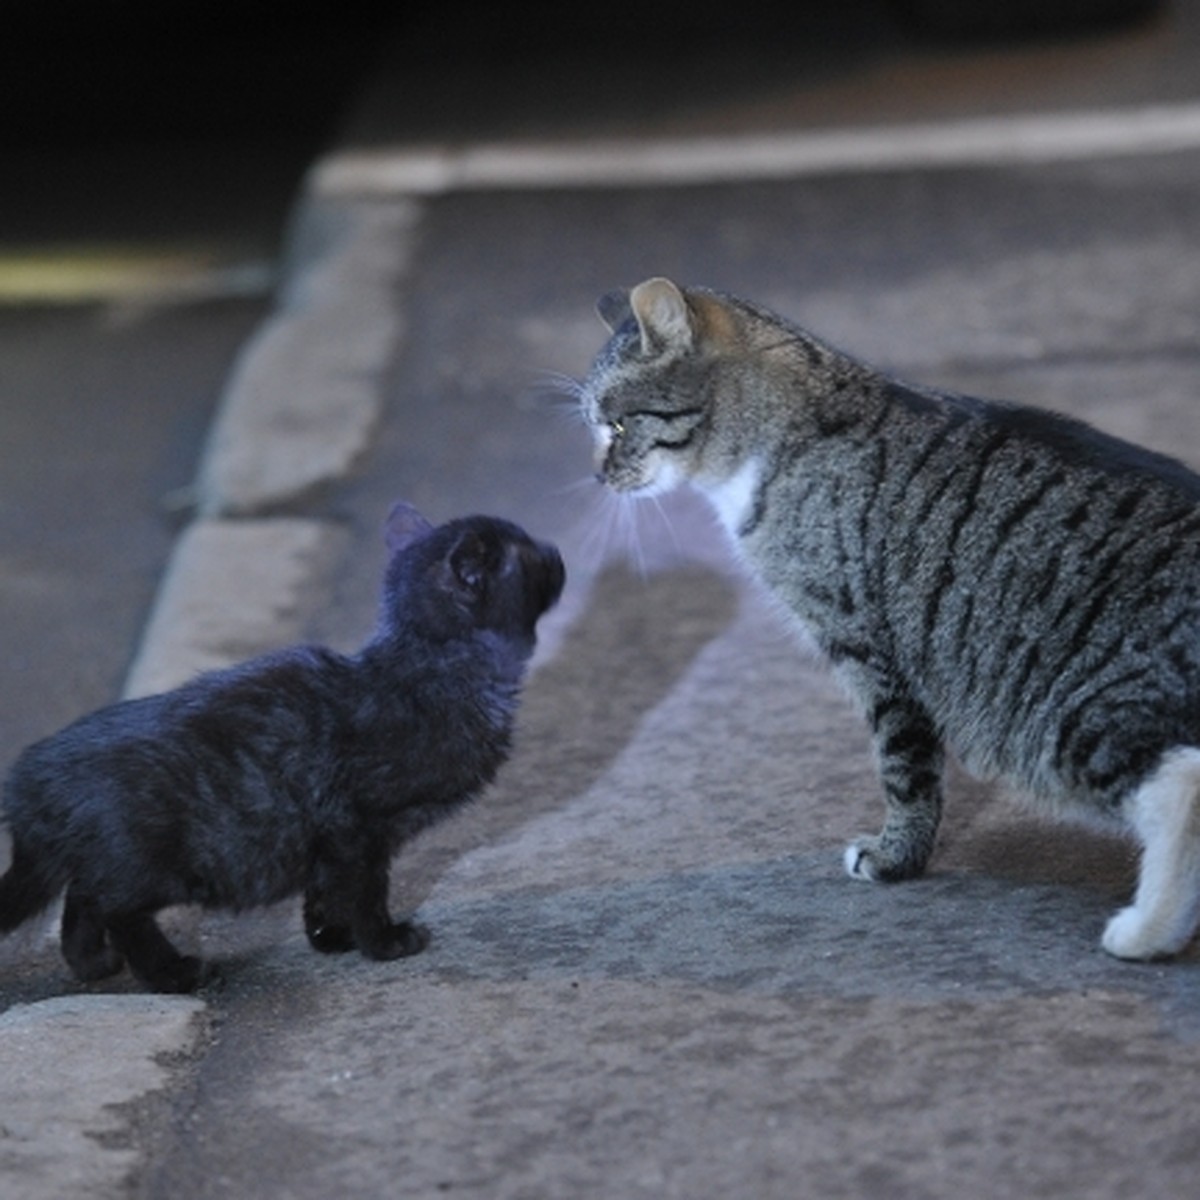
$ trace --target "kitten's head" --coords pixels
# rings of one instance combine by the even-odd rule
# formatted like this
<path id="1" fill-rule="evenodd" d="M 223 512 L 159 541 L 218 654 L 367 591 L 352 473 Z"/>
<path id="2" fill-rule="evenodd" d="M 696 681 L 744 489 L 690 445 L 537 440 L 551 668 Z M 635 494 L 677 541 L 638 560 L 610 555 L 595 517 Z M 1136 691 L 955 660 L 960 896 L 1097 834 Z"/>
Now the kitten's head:
<path id="1" fill-rule="evenodd" d="M 601 298 L 596 309 L 612 334 L 580 387 L 583 416 L 593 432 L 598 479 L 618 491 L 647 496 L 663 493 L 683 482 L 727 471 L 721 438 L 714 439 L 719 378 L 738 339 L 734 314 L 716 295 L 698 290 L 685 292 L 666 279 L 653 277 L 628 292 L 613 292 Z"/>
<path id="2" fill-rule="evenodd" d="M 402 502 L 393 507 L 386 526 L 386 538 L 391 557 L 386 576 L 383 621 L 389 629 L 404 627 L 438 641 L 489 631 L 532 649 L 537 619 L 557 602 L 565 582 L 565 568 L 556 547 L 534 540 L 514 523 L 482 515 L 457 519 L 434 528 L 414 507 Z"/>

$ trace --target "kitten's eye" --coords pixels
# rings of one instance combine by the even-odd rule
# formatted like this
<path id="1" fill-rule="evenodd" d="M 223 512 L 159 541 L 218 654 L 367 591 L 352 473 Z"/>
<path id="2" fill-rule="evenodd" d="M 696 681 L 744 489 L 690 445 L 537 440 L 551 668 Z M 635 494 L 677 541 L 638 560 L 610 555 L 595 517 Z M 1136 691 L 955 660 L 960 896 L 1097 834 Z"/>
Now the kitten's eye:
<path id="1" fill-rule="evenodd" d="M 618 440 L 624 436 L 626 432 L 626 427 L 624 423 L 619 420 L 613 420 L 609 422 L 609 427 L 614 440 Z"/>

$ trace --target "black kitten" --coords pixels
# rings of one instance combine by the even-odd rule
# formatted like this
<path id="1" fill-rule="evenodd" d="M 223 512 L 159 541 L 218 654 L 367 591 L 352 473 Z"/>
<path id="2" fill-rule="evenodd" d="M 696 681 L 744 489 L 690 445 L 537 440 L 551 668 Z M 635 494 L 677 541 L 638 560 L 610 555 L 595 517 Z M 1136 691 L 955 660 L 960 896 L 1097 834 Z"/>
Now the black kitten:
<path id="1" fill-rule="evenodd" d="M 195 988 L 205 974 L 200 960 L 180 955 L 157 927 L 155 911 L 181 902 L 243 910 L 304 892 L 304 924 L 310 944 L 326 953 L 358 949 L 369 958 L 388 959 L 419 952 L 428 941 L 426 931 L 408 922 L 392 923 L 387 906 L 389 859 L 406 839 L 480 792 L 508 755 L 520 681 L 535 642 L 535 622 L 560 597 L 565 571 L 557 551 L 504 520 L 473 516 L 434 528 L 409 506 L 398 503 L 387 522 L 389 558 L 378 631 L 354 657 L 317 647 L 295 647 L 199 677 L 174 691 L 105 707 L 22 752 L 5 786 L 4 806 L 13 841 L 12 866 L 0 882 L 0 931 L 10 931 L 48 905 L 65 885 L 61 948 L 76 977 L 89 982 L 114 974 L 125 964 L 154 991 L 181 992 Z"/>

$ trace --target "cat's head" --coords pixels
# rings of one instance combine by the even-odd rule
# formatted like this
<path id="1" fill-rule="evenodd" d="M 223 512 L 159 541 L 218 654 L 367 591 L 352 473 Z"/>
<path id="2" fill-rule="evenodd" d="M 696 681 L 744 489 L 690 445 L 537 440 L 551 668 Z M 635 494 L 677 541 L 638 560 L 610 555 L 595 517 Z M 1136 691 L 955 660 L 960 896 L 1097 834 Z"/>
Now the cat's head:
<path id="1" fill-rule="evenodd" d="M 391 556 L 386 577 L 383 620 L 390 628 L 405 627 L 435 640 L 448 640 L 488 630 L 532 648 L 537 619 L 557 602 L 565 582 L 565 567 L 555 546 L 536 541 L 517 525 L 499 518 L 476 516 L 457 519 L 435 527 L 410 505 L 401 501 L 392 508 L 384 532 Z"/>
<path id="2" fill-rule="evenodd" d="M 600 299 L 596 309 L 612 334 L 580 386 L 582 413 L 594 436 L 597 478 L 616 490 L 637 495 L 658 495 L 683 482 L 726 470 L 722 440 L 713 436 L 717 429 L 715 404 L 720 376 L 734 356 L 738 342 L 737 316 L 715 293 L 681 289 L 667 279 L 653 277 L 627 292 L 611 292 Z"/>

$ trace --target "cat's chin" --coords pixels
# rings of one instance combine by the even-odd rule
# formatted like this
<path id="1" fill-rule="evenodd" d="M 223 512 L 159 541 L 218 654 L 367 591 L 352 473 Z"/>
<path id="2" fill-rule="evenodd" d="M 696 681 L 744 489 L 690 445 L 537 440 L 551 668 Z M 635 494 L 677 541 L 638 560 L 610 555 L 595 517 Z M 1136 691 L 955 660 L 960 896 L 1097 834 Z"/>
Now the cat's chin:
<path id="1" fill-rule="evenodd" d="M 613 487 L 609 485 L 611 491 L 623 500 L 635 501 L 651 500 L 665 495 L 674 490 L 675 484 L 666 485 L 656 481 L 648 484 L 643 484 L 630 487 Z"/>
<path id="2" fill-rule="evenodd" d="M 669 464 L 664 464 L 650 478 L 625 482 L 604 481 L 610 490 L 624 498 L 632 500 L 648 500 L 663 496 L 677 489 L 684 481 L 684 475 L 679 469 Z"/>

